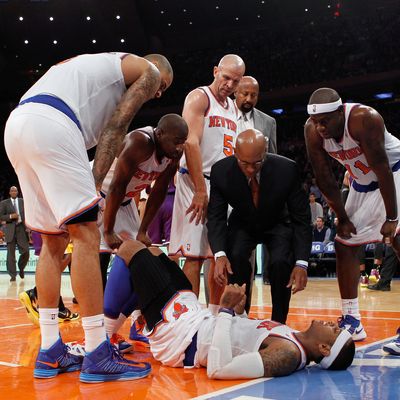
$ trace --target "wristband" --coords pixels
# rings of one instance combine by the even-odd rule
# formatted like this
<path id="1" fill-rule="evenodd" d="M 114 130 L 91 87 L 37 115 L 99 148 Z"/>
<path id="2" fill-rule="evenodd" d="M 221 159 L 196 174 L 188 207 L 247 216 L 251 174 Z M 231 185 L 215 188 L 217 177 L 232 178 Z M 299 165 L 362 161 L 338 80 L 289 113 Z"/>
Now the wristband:
<path id="1" fill-rule="evenodd" d="M 399 218 L 397 217 L 393 219 L 390 218 L 386 216 L 386 221 L 389 222 L 398 222 Z"/>
<path id="2" fill-rule="evenodd" d="M 308 270 L 308 266 L 300 264 L 295 264 L 295 267 L 298 267 L 304 269 L 306 272 Z"/>
<path id="3" fill-rule="evenodd" d="M 235 316 L 235 313 L 233 309 L 229 308 L 222 307 L 219 309 L 219 313 L 223 312 L 231 315 L 232 317 Z"/>

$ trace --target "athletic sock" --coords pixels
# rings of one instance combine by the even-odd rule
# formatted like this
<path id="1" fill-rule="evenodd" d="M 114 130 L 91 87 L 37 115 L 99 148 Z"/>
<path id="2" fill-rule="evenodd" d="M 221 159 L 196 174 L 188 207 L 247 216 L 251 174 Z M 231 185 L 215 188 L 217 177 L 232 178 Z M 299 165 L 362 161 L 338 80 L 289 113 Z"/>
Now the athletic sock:
<path id="1" fill-rule="evenodd" d="M 90 352 L 97 348 L 100 344 L 106 340 L 106 333 L 104 323 L 104 314 L 100 314 L 94 316 L 86 317 L 82 317 L 82 326 L 84 330 L 85 334 L 85 348 L 86 352 Z"/>
<path id="2" fill-rule="evenodd" d="M 58 339 L 60 337 L 58 321 L 58 308 L 39 308 L 39 321 L 41 332 L 41 349 L 45 350 L 50 348 Z"/>
<path id="3" fill-rule="evenodd" d="M 361 316 L 359 310 L 359 305 L 358 298 L 354 298 L 356 299 L 342 299 L 342 312 L 344 316 L 346 315 L 350 315 L 355 318 L 359 320 L 361 319 Z"/>
<path id="4" fill-rule="evenodd" d="M 104 318 L 104 323 L 106 332 L 110 339 L 114 333 L 117 333 L 126 320 L 128 318 L 123 314 L 121 313 L 117 319 L 113 319 L 106 316 Z"/>
<path id="5" fill-rule="evenodd" d="M 220 305 L 216 304 L 210 304 L 209 303 L 208 308 L 213 315 L 218 315 L 219 309 L 220 309 Z"/>

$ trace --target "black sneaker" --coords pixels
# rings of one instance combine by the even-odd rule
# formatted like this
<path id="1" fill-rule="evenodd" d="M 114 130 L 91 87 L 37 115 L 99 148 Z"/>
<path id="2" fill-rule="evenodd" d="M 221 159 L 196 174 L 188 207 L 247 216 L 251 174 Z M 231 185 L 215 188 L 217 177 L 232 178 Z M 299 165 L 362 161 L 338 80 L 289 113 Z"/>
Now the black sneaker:
<path id="1" fill-rule="evenodd" d="M 368 287 L 367 288 L 371 290 L 386 291 L 391 291 L 391 289 L 390 284 L 383 284 L 380 282 L 377 283 L 372 285 L 368 285 Z"/>
<path id="2" fill-rule="evenodd" d="M 19 294 L 19 299 L 21 303 L 25 308 L 27 313 L 28 318 L 36 325 L 39 326 L 39 316 L 37 300 L 34 289 L 29 289 L 31 290 L 24 291 Z"/>
<path id="3" fill-rule="evenodd" d="M 72 321 L 78 320 L 80 317 L 79 313 L 73 312 L 69 309 L 66 306 L 63 310 L 59 310 L 58 317 L 59 322 L 63 322 Z"/>

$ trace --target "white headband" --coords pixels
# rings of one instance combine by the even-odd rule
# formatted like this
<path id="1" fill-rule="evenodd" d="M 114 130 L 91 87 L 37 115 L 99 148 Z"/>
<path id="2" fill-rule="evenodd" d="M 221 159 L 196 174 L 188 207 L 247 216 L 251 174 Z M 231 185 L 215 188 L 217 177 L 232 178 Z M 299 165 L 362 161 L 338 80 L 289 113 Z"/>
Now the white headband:
<path id="1" fill-rule="evenodd" d="M 341 330 L 343 331 L 339 334 L 330 350 L 330 354 L 322 359 L 320 363 L 319 363 L 322 368 L 324 369 L 328 369 L 332 364 L 335 360 L 345 344 L 352 336 L 347 330 Z"/>
<path id="2" fill-rule="evenodd" d="M 319 114 L 323 113 L 327 113 L 335 111 L 343 104 L 341 99 L 339 98 L 337 101 L 329 103 L 317 104 L 309 104 L 307 107 L 307 111 L 309 115 Z"/>

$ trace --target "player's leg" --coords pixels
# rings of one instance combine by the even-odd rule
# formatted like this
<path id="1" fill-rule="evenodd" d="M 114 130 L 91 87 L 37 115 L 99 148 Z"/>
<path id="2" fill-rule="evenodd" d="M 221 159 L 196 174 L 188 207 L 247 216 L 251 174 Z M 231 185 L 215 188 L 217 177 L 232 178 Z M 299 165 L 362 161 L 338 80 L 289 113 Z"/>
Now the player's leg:
<path id="1" fill-rule="evenodd" d="M 359 246 L 347 246 L 335 240 L 336 264 L 336 269 L 338 281 L 342 302 L 342 313 L 343 315 L 340 323 L 340 327 L 345 328 L 352 334 L 353 340 L 357 341 L 364 340 L 367 336 L 361 322 L 361 317 L 359 309 L 358 296 L 359 268 L 359 259 L 358 254 L 359 250 Z"/>

